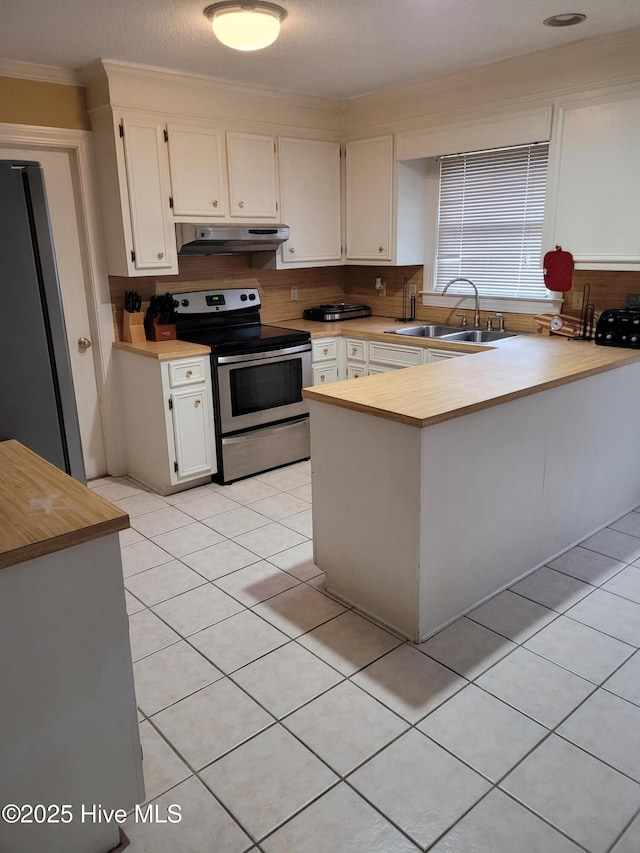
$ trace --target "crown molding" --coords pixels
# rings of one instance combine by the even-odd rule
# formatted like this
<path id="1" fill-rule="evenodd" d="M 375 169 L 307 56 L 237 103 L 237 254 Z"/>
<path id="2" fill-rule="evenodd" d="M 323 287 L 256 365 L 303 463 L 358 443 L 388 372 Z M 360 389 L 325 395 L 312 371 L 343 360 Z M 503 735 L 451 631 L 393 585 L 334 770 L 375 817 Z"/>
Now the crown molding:
<path id="1" fill-rule="evenodd" d="M 334 113 L 341 110 L 344 102 L 323 97 L 254 86 L 232 82 L 219 78 L 147 65 L 130 63 L 105 58 L 95 61 L 102 66 L 109 79 L 116 77 L 144 80 L 156 84 L 182 86 L 188 85 L 191 89 L 200 89 L 211 94 L 217 92 L 252 97 L 265 98 L 304 108 Z"/>
<path id="2" fill-rule="evenodd" d="M 80 72 L 70 68 L 4 59 L 0 59 L 0 76 L 5 77 L 18 78 L 50 83 L 80 87 L 84 86 Z"/>

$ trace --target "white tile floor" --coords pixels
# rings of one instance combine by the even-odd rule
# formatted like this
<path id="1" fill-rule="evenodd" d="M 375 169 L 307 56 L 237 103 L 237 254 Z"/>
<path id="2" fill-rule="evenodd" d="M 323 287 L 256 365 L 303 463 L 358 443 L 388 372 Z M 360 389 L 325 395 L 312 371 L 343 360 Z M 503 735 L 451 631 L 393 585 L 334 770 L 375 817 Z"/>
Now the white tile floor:
<path id="1" fill-rule="evenodd" d="M 131 853 L 364 853 L 430 850 L 439 853 L 606 853 L 640 853 L 640 512 L 632 512 L 416 648 L 324 595 L 321 572 L 312 564 L 309 463 L 300 463 L 225 487 L 209 485 L 162 499 L 124 480 L 96 480 L 91 487 L 130 512 L 132 527 L 121 538 L 147 794 L 162 810 L 174 802 L 182 807 L 180 824 L 126 824 Z"/>

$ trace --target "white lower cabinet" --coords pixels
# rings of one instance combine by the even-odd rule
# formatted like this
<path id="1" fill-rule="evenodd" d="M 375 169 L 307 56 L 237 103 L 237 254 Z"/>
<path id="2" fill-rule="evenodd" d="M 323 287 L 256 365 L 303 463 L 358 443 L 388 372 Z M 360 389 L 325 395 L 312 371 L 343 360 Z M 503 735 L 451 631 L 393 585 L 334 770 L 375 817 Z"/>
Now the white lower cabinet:
<path id="1" fill-rule="evenodd" d="M 341 339 L 336 337 L 317 339 L 312 341 L 312 363 L 313 385 L 326 384 L 337 381 L 342 378 L 342 372 L 340 369 L 340 347 Z"/>
<path id="2" fill-rule="evenodd" d="M 167 494 L 208 482 L 217 471 L 213 417 L 210 363 L 208 356 L 162 361 L 127 351 L 117 350 L 119 377 L 122 393 L 122 415 L 123 437 L 127 455 L 127 473 L 134 479 L 162 494 Z"/>
<path id="3" fill-rule="evenodd" d="M 312 365 L 314 385 L 325 384 L 343 379 L 356 379 L 364 376 L 380 374 L 408 367 L 432 363 L 469 354 L 450 350 L 441 350 L 420 346 L 384 341 L 368 340 L 364 338 L 333 338 L 316 339 L 312 341 Z"/>

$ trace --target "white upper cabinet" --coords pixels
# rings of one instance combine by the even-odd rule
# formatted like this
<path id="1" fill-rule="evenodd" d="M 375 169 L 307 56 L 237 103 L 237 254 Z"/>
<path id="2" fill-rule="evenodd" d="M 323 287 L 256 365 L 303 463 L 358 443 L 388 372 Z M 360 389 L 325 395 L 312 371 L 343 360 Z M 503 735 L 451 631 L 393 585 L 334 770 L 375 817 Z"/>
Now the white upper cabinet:
<path id="1" fill-rule="evenodd" d="M 393 135 L 351 142 L 346 144 L 346 228 L 347 260 L 370 260 L 391 261 L 392 255 L 393 150 Z"/>
<path id="2" fill-rule="evenodd" d="M 251 219 L 276 219 L 277 214 L 275 142 L 274 137 L 244 133 L 227 132 L 227 146 L 229 181 L 230 216 Z"/>
<path id="3" fill-rule="evenodd" d="M 313 264 L 342 263 L 341 249 L 340 196 L 340 147 L 338 142 L 288 138 L 278 138 L 280 176 L 281 220 L 290 227 L 290 239 L 282 245 L 280 252 L 281 265 L 296 266 Z"/>
<path id="4" fill-rule="evenodd" d="M 92 115 L 93 142 L 100 185 L 106 248 L 108 274 L 120 276 L 143 276 L 156 273 L 163 275 L 178 273 L 175 232 L 170 207 L 170 181 L 164 123 L 158 120 L 102 109 Z"/>
<path id="5" fill-rule="evenodd" d="M 122 118 L 124 147 L 134 256 L 133 263 L 136 271 L 147 271 L 177 272 L 175 235 L 169 207 L 170 192 L 164 127 L 152 120 Z"/>
<path id="6" fill-rule="evenodd" d="M 199 219 L 223 218 L 228 216 L 228 194 L 226 176 L 226 160 L 224 146 L 224 132 L 216 129 L 167 123 L 168 144 L 174 217 L 195 217 Z"/>
<path id="7" fill-rule="evenodd" d="M 423 264 L 425 251 L 426 165 L 424 159 L 395 163 L 393 134 L 380 137 L 349 142 L 346 147 L 346 260 L 352 264 L 383 264 L 406 265 Z"/>
<path id="8" fill-rule="evenodd" d="M 560 111 L 555 217 L 549 249 L 558 244 L 573 254 L 576 265 L 604 269 L 637 269 L 640 263 L 640 100 L 636 97 L 587 105 L 567 106 Z"/>

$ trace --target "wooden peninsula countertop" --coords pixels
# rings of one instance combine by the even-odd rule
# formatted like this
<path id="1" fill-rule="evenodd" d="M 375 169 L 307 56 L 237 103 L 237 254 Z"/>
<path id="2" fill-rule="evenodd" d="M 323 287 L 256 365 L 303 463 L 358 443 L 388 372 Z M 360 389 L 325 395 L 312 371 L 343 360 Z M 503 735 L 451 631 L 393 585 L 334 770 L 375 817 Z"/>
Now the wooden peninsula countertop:
<path id="1" fill-rule="evenodd" d="M 385 318 L 372 318 L 323 324 L 324 336 L 353 334 L 401 344 L 455 350 L 470 354 L 464 358 L 457 358 L 304 389 L 303 394 L 306 399 L 326 403 L 417 427 L 425 427 L 610 370 L 640 360 L 640 352 L 629 349 L 597 346 L 593 342 L 573 341 L 563 337 L 549 337 L 536 334 L 524 334 L 485 346 L 447 343 L 441 340 L 383 334 L 393 326 L 393 321 Z M 280 324 L 298 328 L 308 328 L 308 321 L 284 321 Z"/>
<path id="2" fill-rule="evenodd" d="M 31 451 L 15 440 L 0 441 L 0 569 L 43 556 L 129 528 L 129 519 L 127 514 Z"/>

